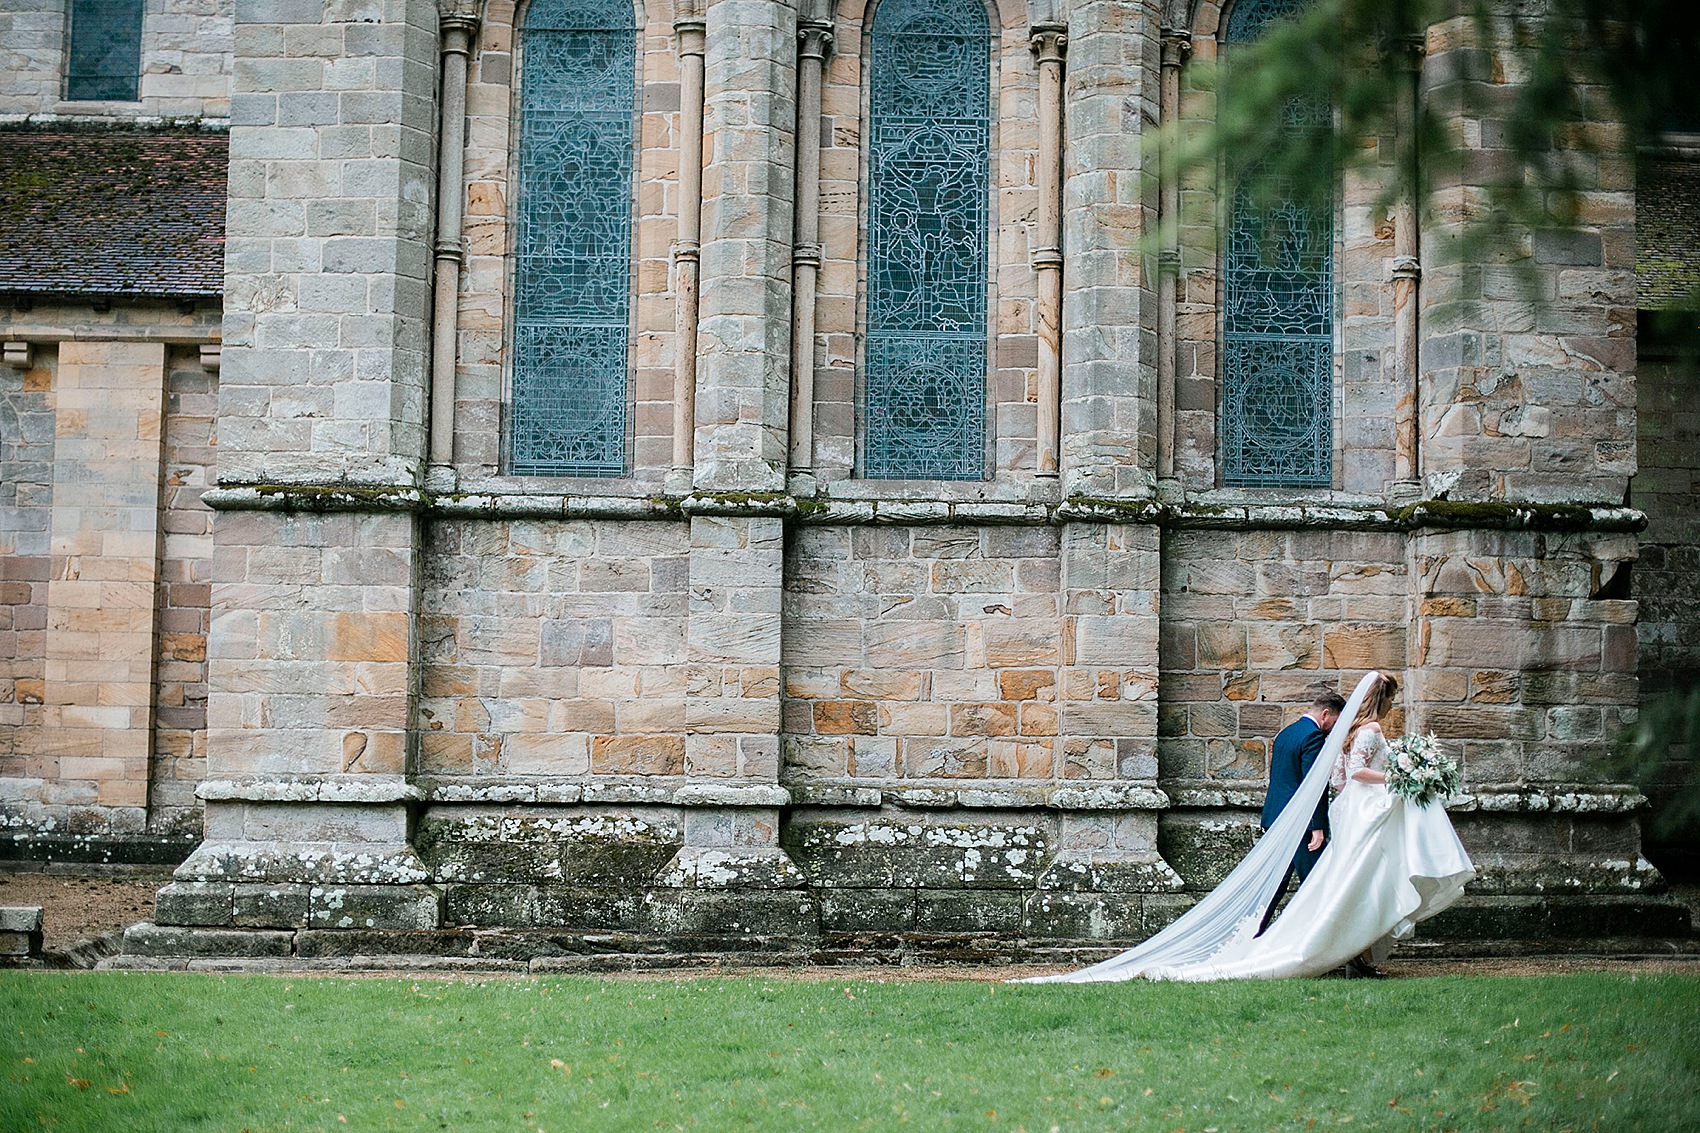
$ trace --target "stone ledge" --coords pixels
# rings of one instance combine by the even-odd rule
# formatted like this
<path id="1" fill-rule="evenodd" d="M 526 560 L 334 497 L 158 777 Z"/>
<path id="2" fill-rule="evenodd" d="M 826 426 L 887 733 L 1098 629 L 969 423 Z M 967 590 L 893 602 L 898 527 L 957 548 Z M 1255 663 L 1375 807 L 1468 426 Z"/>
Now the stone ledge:
<path id="1" fill-rule="evenodd" d="M 1572 788 L 1557 785 L 1550 787 L 1482 787 L 1447 800 L 1448 811 L 1506 813 L 1628 814 L 1637 812 L 1647 805 L 1647 798 L 1635 789 L 1600 789 Z"/>
<path id="2" fill-rule="evenodd" d="M 799 785 L 789 787 L 795 805 L 833 807 L 877 808 L 883 805 L 883 794 L 878 788 L 864 787 L 848 787 L 829 785 Z"/>
<path id="3" fill-rule="evenodd" d="M 32 907 L 21 906 L 17 907 L 0 907 L 0 933 L 9 933 L 40 934 L 43 926 L 43 908 L 38 906 Z"/>
<path id="4" fill-rule="evenodd" d="M 175 867 L 190 855 L 201 840 L 196 835 L 55 834 L 55 833 L 0 833 L 0 862 L 28 863 L 36 867 L 69 864 L 115 868 L 126 866 L 145 867 Z"/>
<path id="5" fill-rule="evenodd" d="M 790 791 L 783 787 L 766 785 L 747 786 L 724 784 L 697 783 L 682 786 L 675 792 L 672 800 L 675 805 L 689 807 L 755 807 L 776 808 L 790 805 L 792 798 Z"/>
<path id="6" fill-rule="evenodd" d="M 215 510 L 268 510 L 326 512 L 427 512 L 433 515 L 498 518 L 674 520 L 695 515 L 778 517 L 813 525 L 1058 525 L 1078 522 L 1150 525 L 1173 529 L 1352 530 L 1411 532 L 1430 530 L 1510 530 L 1639 532 L 1648 525 L 1645 513 L 1629 507 L 1429 499 L 1398 507 L 1371 501 L 1303 504 L 1164 502 L 1146 496 L 1125 498 L 1072 497 L 1057 504 L 995 500 L 972 501 L 810 497 L 780 492 L 721 493 L 699 492 L 681 497 L 518 492 L 431 493 L 407 484 L 222 484 L 203 493 L 202 501 Z"/>
<path id="7" fill-rule="evenodd" d="M 679 512 L 690 517 L 696 515 L 738 517 L 789 517 L 797 514 L 799 505 L 796 498 L 784 492 L 696 492 L 679 501 Z"/>
<path id="8" fill-rule="evenodd" d="M 409 844 L 299 842 L 208 842 L 203 842 L 173 874 L 178 881 L 281 883 L 310 883 L 332 885 L 410 886 L 427 882 L 430 876 Z"/>
<path id="9" fill-rule="evenodd" d="M 1165 788 L 1174 808 L 1213 808 L 1255 809 L 1261 811 L 1266 793 L 1266 788 L 1243 788 L 1187 787 L 1169 784 Z"/>
<path id="10" fill-rule="evenodd" d="M 281 803 L 306 802 L 369 804 L 388 804 L 417 801 L 423 798 L 420 789 L 399 779 L 362 777 L 357 779 L 333 779 L 311 780 L 289 779 L 209 780 L 197 785 L 196 796 L 204 801 L 277 802 Z"/>
<path id="11" fill-rule="evenodd" d="M 787 784 L 792 801 L 797 805 L 831 807 L 873 807 L 891 805 L 907 809 L 984 809 L 1093 811 L 1164 810 L 1173 805 L 1170 794 L 1152 782 L 1059 785 L 1008 783 L 988 785 L 941 786 L 934 784 L 887 786 L 822 781 Z M 1261 790 L 1255 804 L 1261 807 Z"/>
<path id="12" fill-rule="evenodd" d="M 656 497 L 557 495 L 522 493 L 469 492 L 439 494 L 430 498 L 427 509 L 431 515 L 450 517 L 668 520 L 681 518 L 680 501 L 674 498 Z"/>
<path id="13" fill-rule="evenodd" d="M 124 954 L 151 957 L 196 956 L 287 957 L 292 951 L 294 933 L 286 930 L 170 927 L 144 922 L 129 927 L 124 934 Z"/>
<path id="14" fill-rule="evenodd" d="M 1632 788 L 1598 787 L 1589 788 L 1572 785 L 1530 786 L 1518 784 L 1481 784 L 1445 800 L 1446 810 L 1457 813 L 1513 813 L 1630 814 L 1641 810 L 1647 803 L 1646 797 Z M 1267 788 L 1260 786 L 1241 788 L 1169 783 L 1162 786 L 1175 809 L 1244 809 L 1261 811 Z"/>
<path id="15" fill-rule="evenodd" d="M 899 525 L 922 524 L 1026 525 L 1039 526 L 1061 521 L 1058 511 L 1044 504 L 1003 501 L 911 501 L 876 499 L 817 499 L 799 499 L 796 511 L 799 522 L 817 525 L 850 524 Z"/>
<path id="16" fill-rule="evenodd" d="M 203 493 L 200 499 L 212 510 L 223 511 L 377 512 L 413 513 L 422 510 L 428 498 L 420 489 L 406 485 L 359 486 L 354 485 L 254 484 L 215 487 Z"/>

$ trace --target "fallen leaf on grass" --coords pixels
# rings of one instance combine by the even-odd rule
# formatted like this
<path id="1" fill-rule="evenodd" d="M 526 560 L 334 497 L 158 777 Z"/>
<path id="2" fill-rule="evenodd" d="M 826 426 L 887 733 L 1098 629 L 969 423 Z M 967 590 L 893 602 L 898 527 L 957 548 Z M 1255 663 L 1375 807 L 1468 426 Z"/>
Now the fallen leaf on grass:
<path id="1" fill-rule="evenodd" d="M 81 1090 L 89 1088 L 92 1084 L 90 1080 L 67 1076 L 67 1083 Z"/>
<path id="2" fill-rule="evenodd" d="M 108 1093 L 116 1095 L 124 1095 L 130 1092 L 127 1082 L 123 1082 L 119 1087 L 108 1087 Z"/>

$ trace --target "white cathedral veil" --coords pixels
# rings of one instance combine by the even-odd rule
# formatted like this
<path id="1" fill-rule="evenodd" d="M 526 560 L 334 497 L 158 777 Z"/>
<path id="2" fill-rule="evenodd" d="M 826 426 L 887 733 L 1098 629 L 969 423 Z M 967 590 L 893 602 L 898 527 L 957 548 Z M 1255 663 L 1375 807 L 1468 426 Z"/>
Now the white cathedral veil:
<path id="1" fill-rule="evenodd" d="M 1150 968 L 1180 966 L 1210 960 L 1238 936 L 1249 941 L 1282 880 L 1319 800 L 1324 792 L 1357 712 L 1379 679 L 1372 671 L 1356 686 L 1308 773 L 1273 825 L 1240 862 L 1208 895 L 1165 929 L 1131 949 L 1081 970 L 1014 981 L 1029 983 L 1065 982 L 1070 983 L 1114 982 L 1134 979 Z"/>

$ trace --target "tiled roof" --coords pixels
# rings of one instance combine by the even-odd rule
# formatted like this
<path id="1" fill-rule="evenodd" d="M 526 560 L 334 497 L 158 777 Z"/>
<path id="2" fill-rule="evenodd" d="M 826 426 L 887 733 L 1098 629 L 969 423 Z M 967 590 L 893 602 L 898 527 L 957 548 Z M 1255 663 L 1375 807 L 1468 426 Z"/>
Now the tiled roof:
<path id="1" fill-rule="evenodd" d="M 1637 185 L 1637 307 L 1643 310 L 1686 308 L 1700 295 L 1700 160 L 1682 158 L 1648 162 Z"/>
<path id="2" fill-rule="evenodd" d="M 228 136 L 201 130 L 60 130 L 38 128 L 0 129 L 0 291 L 102 296 L 204 297 L 222 294 Z"/>

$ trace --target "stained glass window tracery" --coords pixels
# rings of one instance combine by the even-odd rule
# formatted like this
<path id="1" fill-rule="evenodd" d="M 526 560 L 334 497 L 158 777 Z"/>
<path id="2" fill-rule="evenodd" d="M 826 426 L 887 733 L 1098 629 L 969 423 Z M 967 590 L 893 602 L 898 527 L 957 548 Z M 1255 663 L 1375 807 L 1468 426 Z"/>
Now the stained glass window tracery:
<path id="1" fill-rule="evenodd" d="M 1224 256 L 1222 479 L 1229 486 L 1328 486 L 1332 481 L 1333 317 L 1333 219 L 1294 203 L 1265 179 L 1259 197 L 1278 201 L 1272 207 L 1255 204 L 1248 186 L 1252 179 L 1272 177 L 1254 167 L 1233 193 Z M 1254 40 L 1270 23 L 1299 9 L 1304 0 L 1240 0 L 1230 12 L 1223 40 L 1230 43 Z M 1289 107 L 1286 129 L 1310 129 L 1331 124 L 1332 107 L 1307 103 Z"/>
<path id="2" fill-rule="evenodd" d="M 874 14 L 870 37 L 869 200 L 867 230 L 867 317 L 861 405 L 863 475 L 872 478 L 979 479 L 985 476 L 991 29 L 981 0 L 884 0 Z"/>
<path id="3" fill-rule="evenodd" d="M 514 474 L 617 476 L 626 474 L 628 443 L 631 220 L 637 28 L 633 7 L 618 0 L 534 0 L 521 29 L 520 117 L 510 455 Z"/>

